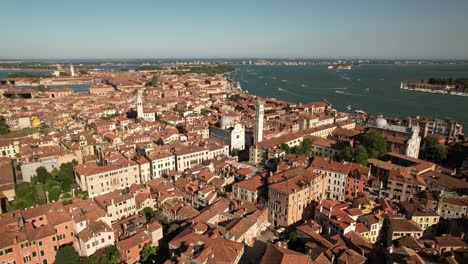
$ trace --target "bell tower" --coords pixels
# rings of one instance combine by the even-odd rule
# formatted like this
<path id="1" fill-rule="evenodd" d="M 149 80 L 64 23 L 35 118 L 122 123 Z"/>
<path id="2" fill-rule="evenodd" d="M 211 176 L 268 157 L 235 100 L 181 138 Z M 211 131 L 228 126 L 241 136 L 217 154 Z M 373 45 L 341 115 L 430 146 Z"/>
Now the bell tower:
<path id="1" fill-rule="evenodd" d="M 263 129 L 264 113 L 264 109 L 263 102 L 260 100 L 259 99 L 256 106 L 255 117 L 254 137 L 254 145 L 255 145 L 262 141 L 263 137 Z"/>

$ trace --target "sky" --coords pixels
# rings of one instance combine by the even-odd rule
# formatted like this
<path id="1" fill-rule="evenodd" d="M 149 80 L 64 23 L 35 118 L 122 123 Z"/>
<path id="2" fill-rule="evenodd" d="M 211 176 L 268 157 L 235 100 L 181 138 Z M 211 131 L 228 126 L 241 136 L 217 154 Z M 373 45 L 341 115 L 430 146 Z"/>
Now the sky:
<path id="1" fill-rule="evenodd" d="M 21 59 L 164 58 L 363 58 L 468 59 L 468 0 L 247 0 L 155 0 L 151 1 L 135 0 L 130 1 L 110 0 L 39 0 L 0 0 L 0 59 Z"/>

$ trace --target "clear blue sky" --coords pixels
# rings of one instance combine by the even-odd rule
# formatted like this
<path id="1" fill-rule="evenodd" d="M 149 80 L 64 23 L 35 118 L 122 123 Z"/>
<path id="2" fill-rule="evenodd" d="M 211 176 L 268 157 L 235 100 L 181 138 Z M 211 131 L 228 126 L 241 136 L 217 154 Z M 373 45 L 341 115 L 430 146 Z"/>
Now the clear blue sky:
<path id="1" fill-rule="evenodd" d="M 76 0 L 71 1 L 65 0 L 0 0 L 0 58 L 167 58 L 262 57 L 353 58 L 357 57 L 376 58 L 468 58 L 468 0 L 247 0 L 166 0 L 162 1 Z"/>

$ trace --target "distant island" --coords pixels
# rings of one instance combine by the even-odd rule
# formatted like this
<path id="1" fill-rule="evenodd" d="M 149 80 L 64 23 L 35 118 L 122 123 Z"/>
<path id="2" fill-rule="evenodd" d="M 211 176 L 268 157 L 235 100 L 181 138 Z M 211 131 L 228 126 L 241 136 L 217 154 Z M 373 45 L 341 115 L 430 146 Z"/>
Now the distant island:
<path id="1" fill-rule="evenodd" d="M 422 92 L 431 93 L 452 95 L 461 96 L 468 96 L 468 78 L 429 78 L 431 79 L 412 82 L 402 82 L 400 87 L 402 90 L 406 90 Z"/>

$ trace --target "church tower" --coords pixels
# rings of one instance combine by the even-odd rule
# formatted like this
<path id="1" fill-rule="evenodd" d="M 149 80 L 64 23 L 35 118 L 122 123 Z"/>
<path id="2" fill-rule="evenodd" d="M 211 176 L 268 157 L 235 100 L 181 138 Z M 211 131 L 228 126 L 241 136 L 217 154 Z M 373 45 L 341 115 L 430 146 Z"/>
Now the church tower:
<path id="1" fill-rule="evenodd" d="M 142 91 L 138 90 L 137 93 L 137 117 L 139 118 L 143 118 L 143 108 L 142 95 Z"/>
<path id="2" fill-rule="evenodd" d="M 74 68 L 72 64 L 70 64 L 70 74 L 73 78 L 75 75 Z"/>
<path id="3" fill-rule="evenodd" d="M 263 104 L 259 99 L 256 106 L 255 117 L 254 137 L 254 145 L 255 145 L 262 141 L 263 137 L 263 127 L 264 113 L 264 109 Z"/>

